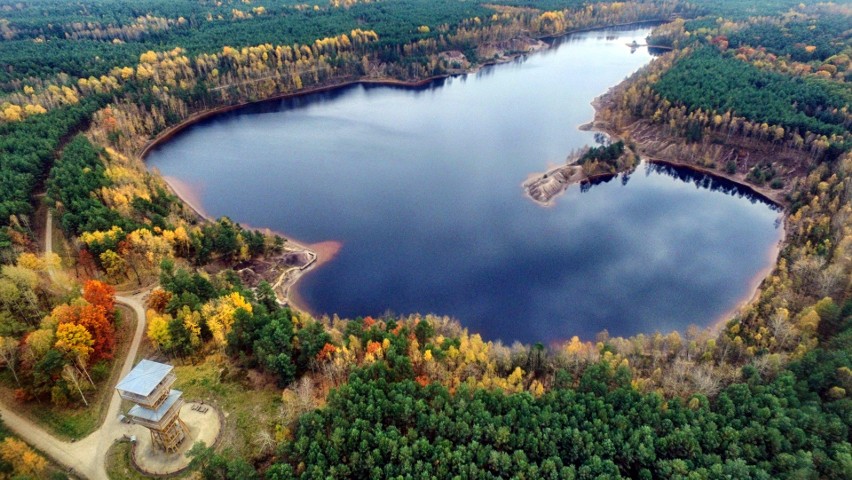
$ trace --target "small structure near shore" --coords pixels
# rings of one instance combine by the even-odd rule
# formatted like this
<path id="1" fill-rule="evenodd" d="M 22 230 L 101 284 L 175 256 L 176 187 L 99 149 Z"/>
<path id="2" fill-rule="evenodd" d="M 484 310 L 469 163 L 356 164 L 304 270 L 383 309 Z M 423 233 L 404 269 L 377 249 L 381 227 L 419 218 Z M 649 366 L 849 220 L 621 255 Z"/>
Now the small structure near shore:
<path id="1" fill-rule="evenodd" d="M 189 429 L 180 417 L 180 411 L 183 404 L 182 392 L 170 388 L 177 379 L 173 371 L 174 366 L 143 359 L 115 386 L 122 398 L 136 404 L 127 413 L 132 422 L 148 429 L 154 446 L 166 452 L 175 452 L 189 435 Z"/>

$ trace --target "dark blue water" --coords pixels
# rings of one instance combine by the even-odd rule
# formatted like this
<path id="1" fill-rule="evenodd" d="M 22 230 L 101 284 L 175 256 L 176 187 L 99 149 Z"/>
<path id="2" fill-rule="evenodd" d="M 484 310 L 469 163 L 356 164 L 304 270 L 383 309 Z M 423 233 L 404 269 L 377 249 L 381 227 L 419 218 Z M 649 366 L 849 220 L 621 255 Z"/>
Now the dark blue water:
<path id="1" fill-rule="evenodd" d="M 450 315 L 488 339 L 546 341 L 577 335 L 587 338 L 604 329 L 619 335 L 687 328 L 689 324 L 707 325 L 737 305 L 748 293 L 756 275 L 772 263 L 770 252 L 780 238 L 779 213 L 731 185 L 681 171 L 643 165 L 631 174 L 585 189 L 573 186 L 549 208 L 540 207 L 525 197 L 520 185 L 528 175 L 563 161 L 571 150 L 593 142 L 592 133 L 576 129 L 594 116 L 589 102 L 651 59 L 644 49 L 632 53 L 624 44 L 648 35 L 644 30 L 596 32 L 568 37 L 556 48 L 514 62 L 416 89 L 355 86 L 328 93 L 253 106 L 197 124 L 151 153 L 147 162 L 164 174 L 196 187 L 203 208 L 213 216 L 225 215 L 255 227 L 268 227 L 308 243 L 336 239 L 344 244 L 337 258 L 300 280 L 298 293 L 314 312 L 349 316 L 420 312 Z"/>

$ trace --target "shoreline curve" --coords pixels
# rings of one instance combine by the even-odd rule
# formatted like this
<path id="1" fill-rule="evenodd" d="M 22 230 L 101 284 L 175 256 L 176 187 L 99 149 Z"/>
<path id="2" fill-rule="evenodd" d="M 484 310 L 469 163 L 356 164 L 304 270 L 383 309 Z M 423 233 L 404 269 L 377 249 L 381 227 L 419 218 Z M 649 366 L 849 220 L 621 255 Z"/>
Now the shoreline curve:
<path id="1" fill-rule="evenodd" d="M 144 162 L 150 152 L 191 126 L 213 117 L 249 106 L 332 91 L 359 85 L 409 88 L 414 89 L 423 87 L 440 80 L 473 74 L 484 68 L 502 63 L 506 63 L 530 53 L 519 53 L 505 57 L 502 61 L 487 62 L 465 71 L 437 75 L 414 81 L 407 81 L 390 78 L 354 78 L 326 85 L 278 94 L 265 98 L 212 108 L 195 113 L 178 123 L 163 130 L 145 144 L 137 155 Z M 314 315 L 313 309 L 305 303 L 297 288 L 298 280 L 310 271 L 332 260 L 341 246 L 340 242 L 331 240 L 312 244 L 301 242 L 287 234 L 264 228 L 262 230 L 280 235 L 287 239 L 287 243 L 295 248 L 292 252 L 305 252 L 313 258 L 310 262 L 291 276 L 286 275 L 293 269 L 282 272 L 276 285 L 280 300 L 289 304 L 295 309 Z M 785 213 L 781 213 L 781 239 L 770 252 L 771 263 L 755 275 L 745 295 L 730 309 L 703 327 L 716 331 L 735 314 L 758 299 L 763 281 L 774 271 L 779 254 L 786 244 Z M 751 194 L 784 211 L 784 202 L 772 197 L 760 188 L 719 172 L 713 171 L 691 164 L 648 156 L 642 159 L 648 162 L 671 165 L 729 181 L 746 190 Z M 190 192 L 176 181 L 157 172 L 177 197 L 197 215 L 206 221 L 214 221 L 203 209 L 199 199 L 193 200 Z M 666 20 L 656 19 L 575 30 L 561 35 L 532 37 L 536 40 L 562 38 L 575 34 L 624 27 L 658 24 Z M 614 137 L 620 136 L 608 126 L 594 120 L 576 128 L 600 131 Z M 591 102 L 597 116 L 602 95 Z M 550 44 L 542 50 L 551 48 Z M 285 280 L 286 285 L 279 285 Z"/>
<path id="2" fill-rule="evenodd" d="M 139 158 L 144 161 L 150 151 L 190 126 L 222 113 L 233 111 L 247 106 L 331 91 L 357 85 L 380 86 L 411 88 L 419 88 L 436 81 L 475 73 L 484 68 L 509 62 L 515 59 L 533 52 L 524 52 L 508 55 L 501 61 L 489 60 L 466 71 L 454 72 L 431 76 L 420 80 L 408 81 L 387 77 L 371 78 L 352 78 L 326 85 L 312 87 L 296 91 L 276 94 L 262 99 L 246 101 L 231 105 L 225 105 L 197 112 L 176 124 L 163 130 L 145 144 L 138 153 Z M 567 37 L 576 34 L 626 27 L 659 24 L 666 23 L 669 19 L 659 18 L 572 30 L 558 35 L 546 35 L 529 37 L 535 40 L 550 40 Z M 550 49 L 549 45 L 542 50 Z"/>
<path id="3" fill-rule="evenodd" d="M 769 261 L 767 266 L 759 271 L 751 278 L 743 295 L 727 310 L 720 314 L 708 324 L 701 327 L 717 334 L 730 321 L 759 299 L 764 281 L 774 273 L 781 253 L 788 244 L 786 225 L 788 210 L 788 205 L 783 197 L 776 197 L 781 193 L 751 184 L 744 180 L 720 171 L 716 171 L 700 166 L 672 159 L 663 158 L 649 154 L 638 147 L 636 151 L 642 161 L 646 162 L 683 168 L 715 178 L 729 181 L 772 206 L 780 211 L 779 218 L 780 238 L 767 254 Z M 598 119 L 604 97 L 611 94 L 618 84 L 603 94 L 595 98 L 591 104 L 595 112 L 593 120 L 577 127 L 582 130 L 597 131 L 614 138 L 623 140 L 623 132 L 616 131 L 610 123 Z"/>
<path id="4" fill-rule="evenodd" d="M 464 71 L 431 76 L 421 80 L 407 81 L 390 78 L 352 78 L 325 85 L 273 95 L 262 99 L 241 102 L 231 105 L 224 105 L 200 111 L 165 129 L 147 141 L 136 155 L 145 165 L 145 159 L 152 150 L 165 143 L 184 130 L 196 124 L 221 114 L 231 112 L 249 106 L 332 91 L 358 85 L 410 88 L 414 89 L 423 87 L 440 80 L 474 74 L 484 68 L 503 63 L 507 63 L 536 51 L 511 54 L 499 60 L 491 60 Z M 279 235 L 286 239 L 288 244 L 295 247 L 291 252 L 303 252 L 312 257 L 312 261 L 289 277 L 290 269 L 281 272 L 275 286 L 280 302 L 288 304 L 298 310 L 314 315 L 313 311 L 299 294 L 297 285 L 299 279 L 312 270 L 333 259 L 342 244 L 338 241 L 330 240 L 313 244 L 302 242 L 287 234 L 263 228 L 265 230 Z M 183 185 L 178 179 L 170 179 L 156 171 L 179 200 L 200 218 L 206 221 L 214 221 L 205 211 L 199 199 L 193 198 L 188 185 Z M 538 41 L 569 37 L 575 34 L 636 26 L 663 24 L 671 19 L 652 19 L 572 30 L 559 35 L 546 35 L 529 37 Z M 338 246 L 333 251 L 326 248 L 330 242 Z M 539 52 L 553 47 L 548 43 Z"/>

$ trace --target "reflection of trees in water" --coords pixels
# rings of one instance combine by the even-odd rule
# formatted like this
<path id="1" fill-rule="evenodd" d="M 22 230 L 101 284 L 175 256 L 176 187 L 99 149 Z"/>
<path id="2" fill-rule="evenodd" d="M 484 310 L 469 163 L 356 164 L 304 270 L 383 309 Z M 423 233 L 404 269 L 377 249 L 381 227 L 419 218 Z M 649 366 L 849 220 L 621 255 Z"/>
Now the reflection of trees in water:
<path id="1" fill-rule="evenodd" d="M 779 206 L 764 197 L 750 188 L 727 179 L 704 173 L 691 168 L 662 163 L 643 162 L 645 169 L 646 176 L 653 173 L 660 174 L 688 183 L 693 183 L 696 187 L 707 189 L 713 192 L 719 192 L 740 198 L 744 198 L 753 204 L 760 203 L 768 206 L 774 210 L 780 210 Z M 636 169 L 632 169 L 619 175 L 601 175 L 589 179 L 581 183 L 581 192 L 586 192 L 597 185 L 608 183 L 617 177 L 621 177 L 621 185 L 626 186 Z"/>
<path id="2" fill-rule="evenodd" d="M 225 112 L 216 116 L 215 120 L 246 115 L 274 113 L 289 110 L 295 110 L 311 106 L 319 106 L 334 102 L 356 90 L 363 89 L 364 93 L 368 96 L 375 91 L 379 92 L 387 89 L 411 92 L 416 96 L 441 89 L 446 85 L 450 85 L 454 81 L 466 82 L 464 75 L 457 77 L 443 77 L 434 79 L 422 85 L 404 85 L 376 83 L 365 83 L 361 84 L 355 83 L 337 87 L 331 85 L 328 90 L 324 90 L 312 93 L 302 93 L 283 98 L 274 98 L 247 105 L 230 112 Z M 482 69 L 481 72 L 488 69 Z"/>
<path id="3" fill-rule="evenodd" d="M 686 167 L 680 167 L 663 163 L 654 163 L 646 162 L 646 174 L 655 173 L 663 174 L 680 180 L 687 183 L 692 183 L 701 188 L 705 188 L 715 192 L 720 192 L 740 198 L 745 198 L 753 204 L 760 203 L 767 205 L 773 208 L 777 208 L 777 206 L 750 188 L 724 178 L 711 175 Z"/>
<path id="4" fill-rule="evenodd" d="M 637 35 L 636 32 L 658 26 L 661 22 L 653 20 L 636 22 L 626 25 L 602 28 L 594 28 L 590 30 L 572 33 L 560 36 L 542 39 L 553 47 L 565 44 L 578 43 L 583 41 L 590 37 L 603 38 L 607 40 L 615 40 L 627 36 L 645 36 L 643 35 Z M 621 35 L 625 33 L 629 35 Z"/>
<path id="5" fill-rule="evenodd" d="M 603 174 L 601 175 L 597 175 L 582 181 L 580 187 L 582 192 L 586 192 L 590 190 L 594 186 L 603 184 L 608 183 L 620 175 L 616 174 Z"/>
<path id="6" fill-rule="evenodd" d="M 631 174 L 637 169 L 633 168 L 619 174 L 602 174 L 594 176 L 581 182 L 580 186 L 581 192 L 587 192 L 593 187 L 597 185 L 608 183 L 616 178 L 620 178 L 622 186 L 626 186 L 631 178 Z"/>

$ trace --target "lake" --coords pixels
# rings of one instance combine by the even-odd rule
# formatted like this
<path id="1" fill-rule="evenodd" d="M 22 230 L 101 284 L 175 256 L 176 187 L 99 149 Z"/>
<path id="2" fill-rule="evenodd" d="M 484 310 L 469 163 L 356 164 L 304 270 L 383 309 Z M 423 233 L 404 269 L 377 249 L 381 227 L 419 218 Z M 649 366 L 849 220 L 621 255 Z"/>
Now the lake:
<path id="1" fill-rule="evenodd" d="M 710 325 L 747 298 L 762 274 L 774 263 L 773 253 L 782 235 L 779 211 L 733 184 L 680 169 L 643 164 L 632 173 L 586 188 L 572 186 L 549 207 L 540 207 L 525 196 L 520 184 L 531 174 L 564 162 L 570 151 L 594 142 L 593 134 L 576 128 L 594 117 L 590 102 L 652 59 L 644 47 L 631 52 L 626 43 L 644 43 L 648 28 L 575 34 L 557 41 L 551 49 L 465 76 L 439 80 L 420 88 L 356 85 L 327 92 L 249 106 L 196 123 L 149 153 L 148 166 L 190 187 L 206 214 L 224 216 L 254 227 L 267 227 L 307 243 L 334 240 L 343 244 L 336 258 L 300 279 L 297 294 L 314 314 L 337 313 L 343 317 L 419 312 L 452 316 L 487 339 L 551 342 L 577 335 L 588 340 L 604 328 L 616 336 Z"/>

